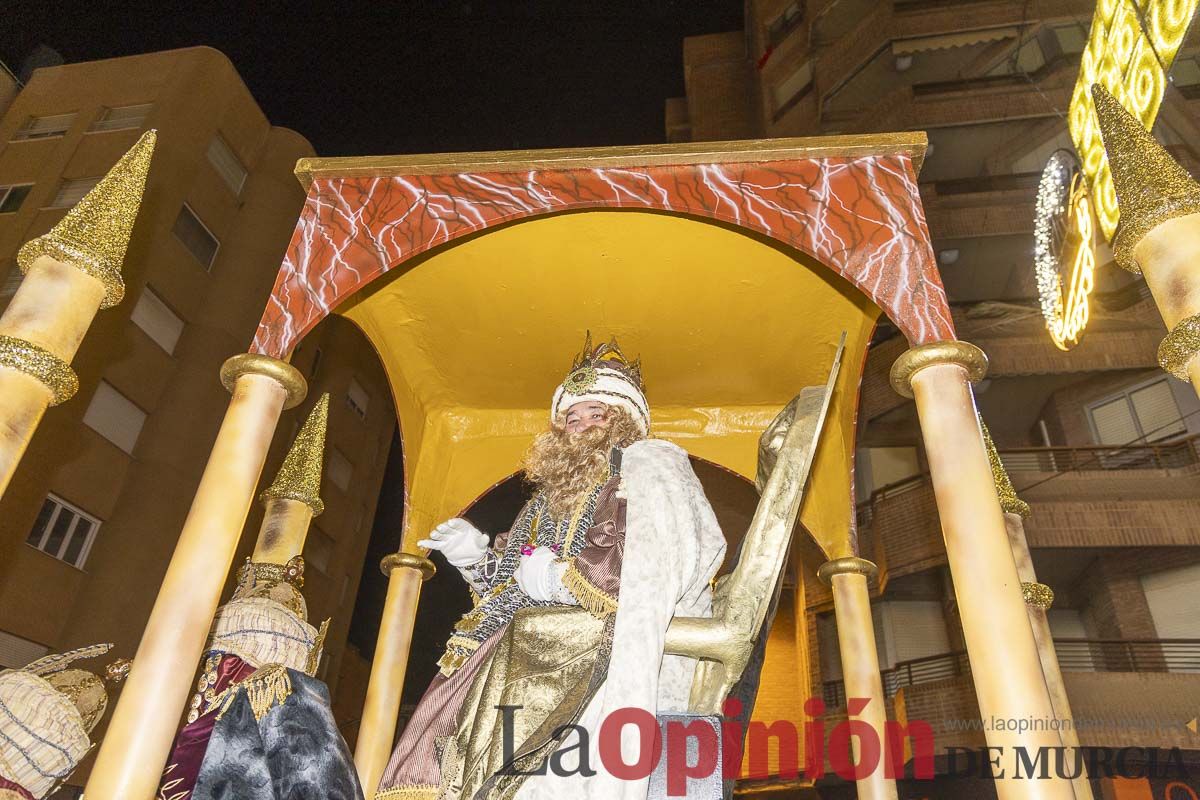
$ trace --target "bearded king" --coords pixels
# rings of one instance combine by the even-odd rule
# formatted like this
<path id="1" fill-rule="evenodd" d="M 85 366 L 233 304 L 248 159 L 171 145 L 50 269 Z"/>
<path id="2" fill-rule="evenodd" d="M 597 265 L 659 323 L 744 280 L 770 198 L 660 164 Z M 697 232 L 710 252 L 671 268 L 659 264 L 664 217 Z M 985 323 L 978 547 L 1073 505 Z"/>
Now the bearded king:
<path id="1" fill-rule="evenodd" d="M 639 363 L 626 360 L 615 341 L 592 348 L 590 337 L 552 399 L 550 428 L 535 439 L 524 460 L 525 475 L 535 491 L 509 531 L 500 534 L 489 548 L 489 537 L 461 518 L 442 523 L 419 545 L 439 552 L 461 573 L 476 603 L 456 624 L 434 677 L 395 748 L 376 796 L 377 800 L 485 798 L 634 800 L 647 797 L 648 778 L 624 779 L 610 773 L 599 753 L 601 724 L 615 711 L 635 708 L 653 715 L 687 709 L 696 660 L 664 653 L 665 634 L 672 617 L 711 617 L 711 581 L 724 559 L 725 540 L 684 449 L 649 437 L 651 420 Z M 623 725 L 618 743 L 623 764 L 636 763 L 644 746 L 638 726 Z"/>

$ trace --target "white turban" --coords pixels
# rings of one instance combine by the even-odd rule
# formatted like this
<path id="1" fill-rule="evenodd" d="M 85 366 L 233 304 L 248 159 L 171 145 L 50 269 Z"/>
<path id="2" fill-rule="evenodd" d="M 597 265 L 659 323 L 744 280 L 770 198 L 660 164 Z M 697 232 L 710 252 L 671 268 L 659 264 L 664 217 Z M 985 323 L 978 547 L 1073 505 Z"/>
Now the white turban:
<path id="1" fill-rule="evenodd" d="M 639 363 L 628 363 L 620 353 L 615 341 L 592 350 L 589 336 L 584 351 L 576 361 L 574 368 L 554 393 L 551 409 L 551 422 L 557 421 L 571 406 L 581 402 L 593 401 L 624 408 L 629 413 L 644 435 L 648 435 L 650 426 L 649 407 L 641 386 Z"/>

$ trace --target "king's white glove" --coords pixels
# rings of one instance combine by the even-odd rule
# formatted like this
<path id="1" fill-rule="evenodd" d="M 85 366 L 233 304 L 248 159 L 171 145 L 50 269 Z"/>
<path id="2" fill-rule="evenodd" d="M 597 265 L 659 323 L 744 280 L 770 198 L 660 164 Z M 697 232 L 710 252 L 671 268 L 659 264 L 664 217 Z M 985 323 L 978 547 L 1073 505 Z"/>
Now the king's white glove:
<path id="1" fill-rule="evenodd" d="M 430 534 L 430 538 L 417 541 L 418 546 L 442 552 L 448 562 L 455 567 L 466 567 L 476 563 L 482 559 L 489 545 L 489 537 L 481 532 L 465 519 L 453 518 L 438 525 Z"/>
<path id="2" fill-rule="evenodd" d="M 538 545 L 530 555 L 522 557 L 514 573 L 514 577 L 521 589 L 535 601 L 550 601 L 556 599 L 557 589 L 563 584 L 556 564 L 557 554 L 548 547 Z"/>

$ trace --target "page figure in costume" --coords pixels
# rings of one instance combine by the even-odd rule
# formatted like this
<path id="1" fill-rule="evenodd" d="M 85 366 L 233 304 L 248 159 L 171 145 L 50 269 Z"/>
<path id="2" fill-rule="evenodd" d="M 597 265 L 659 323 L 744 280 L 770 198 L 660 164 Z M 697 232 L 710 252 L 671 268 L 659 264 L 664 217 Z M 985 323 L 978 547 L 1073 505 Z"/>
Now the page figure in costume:
<path id="1" fill-rule="evenodd" d="M 362 797 L 349 752 L 333 720 L 327 687 L 314 677 L 328 621 L 319 630 L 308 624 L 306 603 L 299 589 L 303 579 L 303 558 L 297 555 L 286 564 L 252 563 L 247 558 L 232 599 L 218 610 L 186 721 L 176 737 L 158 792 L 158 800 L 194 800 L 222 798 L 261 800 L 294 797 L 352 800 Z"/>
<path id="2" fill-rule="evenodd" d="M 684 450 L 673 444 L 648 438 L 651 423 L 638 363 L 627 362 L 614 341 L 593 349 L 590 339 L 552 400 L 550 430 L 537 437 L 526 458 L 525 472 L 536 491 L 509 529 L 488 549 L 488 537 L 460 518 L 441 524 L 419 545 L 440 551 L 466 580 L 476 604 L 456 625 L 433 679 L 396 747 L 382 779 L 377 800 L 404 798 L 585 798 L 627 800 L 646 797 L 648 780 L 620 780 L 606 771 L 597 754 L 600 724 L 613 711 L 634 706 L 651 714 L 686 709 L 696 661 L 663 653 L 666 630 L 673 616 L 711 617 L 710 581 L 723 560 L 726 542 Z M 632 725 L 622 728 L 622 752 L 626 763 L 635 763 L 639 749 L 638 730 Z M 503 747 L 505 722 L 497 706 L 511 707 L 512 763 L 507 763 Z M 543 765 L 554 752 L 563 774 L 521 775 Z M 582 747 L 569 725 L 581 726 L 589 733 L 587 752 Z M 588 770 L 572 772 L 586 756 Z"/>
<path id="3" fill-rule="evenodd" d="M 107 667 L 105 680 L 90 672 L 69 667 L 75 661 L 102 655 L 112 648 L 112 644 L 100 644 L 42 658 L 22 668 L 0 671 L 0 800 L 38 800 L 50 794 L 71 774 L 90 749 L 89 734 L 103 715 L 107 705 L 106 683 L 116 683 L 127 675 L 130 662 L 122 658 Z"/>

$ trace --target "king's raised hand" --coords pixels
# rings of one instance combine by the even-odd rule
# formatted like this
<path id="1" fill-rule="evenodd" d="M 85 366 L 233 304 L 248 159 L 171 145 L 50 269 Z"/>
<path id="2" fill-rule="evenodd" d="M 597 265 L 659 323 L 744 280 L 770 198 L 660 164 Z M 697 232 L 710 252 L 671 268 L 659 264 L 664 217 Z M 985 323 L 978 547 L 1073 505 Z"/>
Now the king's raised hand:
<path id="1" fill-rule="evenodd" d="M 489 545 L 489 537 L 463 518 L 454 518 L 442 523 L 433 529 L 428 538 L 417 542 L 418 546 L 442 552 L 448 562 L 455 567 L 465 567 L 476 563 L 482 559 Z"/>

